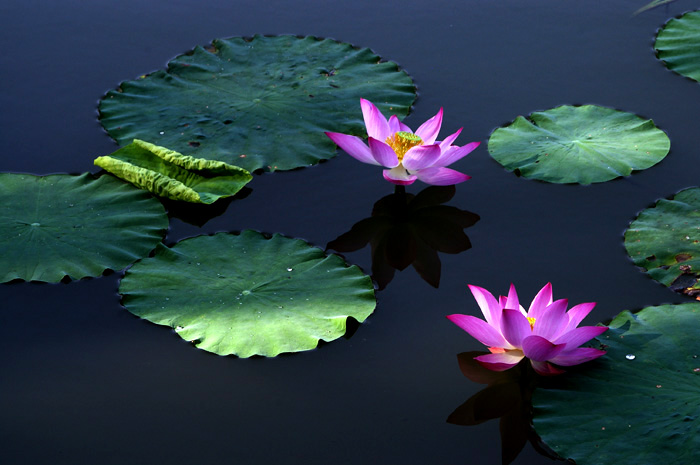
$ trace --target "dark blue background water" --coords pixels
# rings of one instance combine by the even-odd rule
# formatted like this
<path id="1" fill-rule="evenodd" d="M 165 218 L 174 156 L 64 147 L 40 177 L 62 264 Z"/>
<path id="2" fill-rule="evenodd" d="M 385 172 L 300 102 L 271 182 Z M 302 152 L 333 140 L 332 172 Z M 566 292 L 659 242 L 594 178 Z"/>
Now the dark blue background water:
<path id="1" fill-rule="evenodd" d="M 368 47 L 407 70 L 419 87 L 419 98 L 406 123 L 414 128 L 444 106 L 443 136 L 464 125 L 458 144 L 480 139 L 485 144 L 454 166 L 474 177 L 459 187 L 450 205 L 479 214 L 482 219 L 467 231 L 474 247 L 459 255 L 442 255 L 442 281 L 438 290 L 427 285 L 411 268 L 400 273 L 378 296 L 377 312 L 351 336 L 313 351 L 270 359 L 219 357 L 193 348 L 168 329 L 139 320 L 120 306 L 117 291 L 119 274 L 60 285 L 21 283 L 0 286 L 0 462 L 10 464 L 283 463 L 287 464 L 434 463 L 500 463 L 500 443 L 497 420 L 470 428 L 445 423 L 451 411 L 483 387 L 461 376 L 455 354 L 483 347 L 444 318 L 447 313 L 479 313 L 466 287 L 469 282 L 503 294 L 512 281 L 526 302 L 549 280 L 557 298 L 599 302 L 586 324 L 611 318 L 622 310 L 687 300 L 648 279 L 630 263 L 622 245 L 622 232 L 640 209 L 683 188 L 700 184 L 697 143 L 700 85 L 669 72 L 654 56 L 652 46 L 656 29 L 670 17 L 696 5 L 688 0 L 632 17 L 647 0 L 596 2 L 566 0 L 347 2 L 295 1 L 4 1 L 0 7 L 0 142 L 3 171 L 38 173 L 98 171 L 91 160 L 117 148 L 96 122 L 96 101 L 117 83 L 163 67 L 169 58 L 218 37 L 287 33 L 328 37 Z M 626 179 L 586 187 L 548 184 L 519 179 L 489 158 L 485 145 L 491 130 L 521 115 L 561 104 L 597 103 L 651 117 L 672 139 L 671 153 L 659 165 Z M 232 202 L 225 213 L 200 228 L 173 219 L 166 243 L 197 234 L 250 228 L 300 237 L 322 247 L 371 212 L 374 202 L 393 190 L 376 167 L 360 164 L 343 154 L 314 168 L 255 177 L 250 197 Z M 550 463 L 528 446 L 515 464 Z M 369 271 L 368 250 L 346 256 Z"/>

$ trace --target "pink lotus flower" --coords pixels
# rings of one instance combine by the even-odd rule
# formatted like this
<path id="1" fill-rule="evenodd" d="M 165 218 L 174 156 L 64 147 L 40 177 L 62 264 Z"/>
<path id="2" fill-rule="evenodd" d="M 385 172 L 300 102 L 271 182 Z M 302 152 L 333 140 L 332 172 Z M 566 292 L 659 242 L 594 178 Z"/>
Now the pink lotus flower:
<path id="1" fill-rule="evenodd" d="M 567 312 L 568 301 L 564 299 L 552 301 L 552 288 L 549 282 L 538 293 L 533 300 L 527 313 L 519 303 L 515 288 L 512 283 L 507 297 L 501 296 L 498 301 L 486 290 L 477 286 L 469 285 L 471 291 L 487 321 L 468 315 L 454 314 L 446 317 L 487 346 L 492 353 L 475 357 L 480 364 L 489 369 L 496 371 L 504 371 L 516 365 L 525 357 L 529 358 L 535 371 L 543 375 L 553 375 L 565 372 L 552 365 L 571 366 L 595 359 L 605 354 L 605 351 L 593 348 L 579 347 L 584 343 L 606 331 L 608 327 L 600 326 L 576 327 L 594 307 L 596 303 L 585 303 L 574 306 Z"/>
<path id="2" fill-rule="evenodd" d="M 461 147 L 451 145 L 461 132 L 462 128 L 439 143 L 435 141 L 441 126 L 443 113 L 442 109 L 433 117 L 424 123 L 414 132 L 394 115 L 387 120 L 377 108 L 369 100 L 361 99 L 361 106 L 368 136 L 368 147 L 357 136 L 331 132 L 324 133 L 330 138 L 343 150 L 361 162 L 386 167 L 383 173 L 385 180 L 398 185 L 410 185 L 417 179 L 432 185 L 452 185 L 468 180 L 470 176 L 445 167 L 466 156 L 481 143 L 473 142 Z"/>

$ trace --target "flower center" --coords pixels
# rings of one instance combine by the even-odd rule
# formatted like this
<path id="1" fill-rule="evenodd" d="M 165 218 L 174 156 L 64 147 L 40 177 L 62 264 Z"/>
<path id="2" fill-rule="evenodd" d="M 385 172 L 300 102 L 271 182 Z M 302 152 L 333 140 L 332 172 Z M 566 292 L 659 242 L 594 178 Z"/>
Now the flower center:
<path id="1" fill-rule="evenodd" d="M 534 326 L 535 324 L 536 318 L 532 317 L 527 317 L 527 319 L 530 324 L 531 330 L 534 330 Z"/>
<path id="2" fill-rule="evenodd" d="M 415 134 L 404 131 L 399 131 L 388 137 L 385 142 L 394 150 L 398 158 L 399 162 L 401 162 L 406 152 L 411 148 L 423 144 L 423 142 L 421 138 Z"/>

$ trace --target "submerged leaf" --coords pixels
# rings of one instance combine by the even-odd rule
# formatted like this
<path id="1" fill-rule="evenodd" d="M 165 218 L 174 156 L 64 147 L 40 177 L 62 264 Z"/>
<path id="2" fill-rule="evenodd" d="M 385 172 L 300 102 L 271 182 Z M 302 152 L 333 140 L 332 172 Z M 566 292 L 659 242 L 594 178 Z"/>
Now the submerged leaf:
<path id="1" fill-rule="evenodd" d="M 666 4 L 671 3 L 676 0 L 653 0 L 647 4 L 637 10 L 632 14 L 637 15 L 641 13 L 663 5 Z"/>
<path id="2" fill-rule="evenodd" d="M 700 394 L 700 303 L 647 307 L 635 315 L 625 310 L 611 322 L 609 331 L 598 338 L 606 347 L 606 355 L 550 382 L 548 389 L 536 388 L 533 398 L 535 429 L 546 443 L 562 456 L 573 459 L 579 465 L 615 464 L 620 465 L 694 463 L 700 446 L 700 407 L 697 401 Z"/>
<path id="3" fill-rule="evenodd" d="M 519 115 L 512 123 L 493 132 L 488 143 L 488 149 L 493 158 L 507 169 L 518 173 L 525 177 L 555 183 L 571 183 L 588 184 L 602 182 L 628 175 L 634 170 L 642 170 L 650 167 L 662 160 L 668 153 L 670 146 L 669 137 L 649 120 L 643 119 L 633 114 L 593 105 L 578 106 L 561 106 L 546 111 L 532 113 L 527 119 Z"/>
<path id="4" fill-rule="evenodd" d="M 372 281 L 355 266 L 348 267 L 339 256 L 329 255 L 301 240 L 287 238 L 276 234 L 268 238 L 254 231 L 244 231 L 237 235 L 222 233 L 183 240 L 171 248 L 159 247 L 153 257 L 141 260 L 129 269 L 121 282 L 119 291 L 123 296 L 122 304 L 131 312 L 154 323 L 173 327 L 183 339 L 194 342 L 197 347 L 221 355 L 233 354 L 243 357 L 258 355 L 273 357 L 284 352 L 296 352 L 315 348 L 319 340 L 331 341 L 345 334 L 347 317 L 352 317 L 362 323 L 373 311 L 376 304 Z"/>
<path id="5" fill-rule="evenodd" d="M 135 139 L 132 143 L 107 156 L 97 157 L 94 164 L 140 188 L 145 189 L 159 196 L 188 202 L 210 204 L 221 198 L 236 195 L 253 177 L 244 169 L 219 161 L 202 159 L 183 155 L 174 151 L 143 141 Z"/>
<path id="6" fill-rule="evenodd" d="M 654 279 L 676 291 L 692 296 L 700 295 L 700 228 L 700 188 L 691 188 L 679 192 L 672 198 L 659 200 L 654 206 L 642 211 L 625 232 L 624 241 L 628 253 L 636 265 L 644 269 Z"/>
<path id="7" fill-rule="evenodd" d="M 162 205 L 149 194 L 109 176 L 102 176 L 96 179 L 89 172 L 79 176 L 65 175 L 36 176 L 24 174 L 0 173 L 0 283 L 20 279 L 29 281 L 58 282 L 66 276 L 76 279 L 98 276 L 107 269 L 120 270 L 149 253 L 161 240 L 168 226 L 168 220 Z"/>
<path id="8" fill-rule="evenodd" d="M 171 60 L 166 71 L 158 71 L 137 80 L 123 82 L 118 90 L 110 91 L 100 102 L 100 120 L 106 131 L 122 145 L 136 138 L 150 141 L 188 155 L 219 160 L 253 171 L 259 169 L 286 170 L 315 164 L 336 155 L 336 146 L 323 132 L 330 131 L 365 136 L 363 119 L 359 107 L 360 97 L 374 101 L 383 112 L 405 116 L 417 95 L 411 78 L 393 62 L 386 62 L 367 48 L 360 49 L 334 40 L 309 37 L 257 35 L 249 39 L 238 37 L 214 40 L 210 48 L 197 47 L 192 51 Z"/>

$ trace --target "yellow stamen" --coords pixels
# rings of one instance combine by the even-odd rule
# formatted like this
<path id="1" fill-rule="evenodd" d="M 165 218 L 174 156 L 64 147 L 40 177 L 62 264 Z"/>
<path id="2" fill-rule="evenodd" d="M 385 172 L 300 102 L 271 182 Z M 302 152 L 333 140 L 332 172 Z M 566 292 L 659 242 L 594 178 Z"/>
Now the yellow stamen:
<path id="1" fill-rule="evenodd" d="M 399 131 L 388 137 L 385 142 L 392 148 L 397 155 L 399 162 L 401 162 L 406 152 L 411 148 L 423 144 L 422 138 L 412 133 L 403 131 Z"/>
<path id="2" fill-rule="evenodd" d="M 527 317 L 528 322 L 530 323 L 531 329 L 532 330 L 534 330 L 534 323 L 535 325 L 536 318 L 532 317 Z"/>

